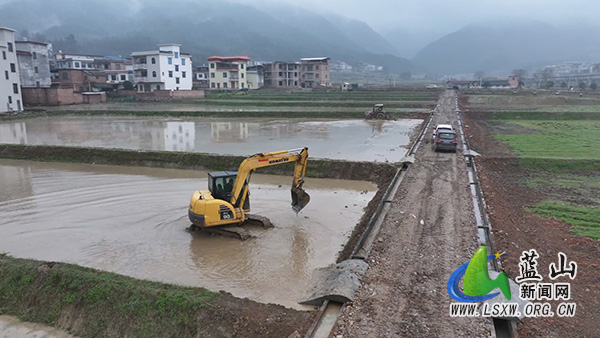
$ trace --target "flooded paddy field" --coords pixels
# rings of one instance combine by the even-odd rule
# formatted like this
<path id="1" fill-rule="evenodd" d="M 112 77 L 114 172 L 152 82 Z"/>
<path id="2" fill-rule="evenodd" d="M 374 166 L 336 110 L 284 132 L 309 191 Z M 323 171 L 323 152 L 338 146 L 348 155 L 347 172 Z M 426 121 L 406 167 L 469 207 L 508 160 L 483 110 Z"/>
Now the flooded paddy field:
<path id="1" fill-rule="evenodd" d="M 15 257 L 72 263 L 140 278 L 231 292 L 235 297 L 246 297 L 260 302 L 281 304 L 289 307 L 302 308 L 296 303 L 301 299 L 314 269 L 334 263 L 337 255 L 363 213 L 363 209 L 375 194 L 376 187 L 372 183 L 355 181 L 308 179 L 305 187 L 312 201 L 297 217 L 290 207 L 289 188 L 291 177 L 253 174 L 251 188 L 251 212 L 270 218 L 276 227 L 260 231 L 258 238 L 245 241 L 186 232 L 185 228 L 190 224 L 187 218 L 187 206 L 193 190 L 206 188 L 206 173 L 186 170 L 99 166 L 0 160 L 0 183 L 3 187 L 0 199 L 0 250 Z"/>
<path id="2" fill-rule="evenodd" d="M 304 147 L 310 148 L 310 157 L 361 161 L 398 162 L 403 158 L 410 141 L 410 137 L 423 121 L 419 119 L 404 119 L 396 121 L 337 120 L 250 118 L 199 118 L 189 117 L 183 118 L 116 116 L 57 116 L 35 118 L 20 120 L 0 121 L 0 143 L 36 145 L 74 146 L 129 149 L 136 150 L 158 150 L 196 152 L 246 156 L 257 153 Z"/>

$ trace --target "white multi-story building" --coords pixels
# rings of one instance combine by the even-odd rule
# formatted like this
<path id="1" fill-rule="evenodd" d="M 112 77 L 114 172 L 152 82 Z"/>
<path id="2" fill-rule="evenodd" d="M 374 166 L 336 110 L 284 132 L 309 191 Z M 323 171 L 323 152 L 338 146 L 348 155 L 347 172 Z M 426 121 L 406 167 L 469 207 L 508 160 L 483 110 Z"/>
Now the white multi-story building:
<path id="1" fill-rule="evenodd" d="M 0 75 L 0 112 L 15 111 L 22 111 L 22 99 L 20 87 L 20 81 L 19 70 L 17 64 L 17 58 L 15 41 L 14 36 L 15 31 L 9 28 L 0 27 L 0 71 L 5 74 Z"/>
<path id="2" fill-rule="evenodd" d="M 141 93 L 146 92 L 152 92 L 156 90 L 191 90 L 193 81 L 192 62 L 191 56 L 180 52 L 180 44 L 161 44 L 156 51 L 133 52 L 131 55 L 133 64 L 134 78 L 137 87 L 137 91 Z"/>
<path id="3" fill-rule="evenodd" d="M 248 61 L 251 60 L 246 56 L 235 56 L 229 57 L 213 56 L 208 58 L 210 80 L 210 89 L 235 90 L 248 88 L 247 83 L 247 78 L 246 74 Z"/>

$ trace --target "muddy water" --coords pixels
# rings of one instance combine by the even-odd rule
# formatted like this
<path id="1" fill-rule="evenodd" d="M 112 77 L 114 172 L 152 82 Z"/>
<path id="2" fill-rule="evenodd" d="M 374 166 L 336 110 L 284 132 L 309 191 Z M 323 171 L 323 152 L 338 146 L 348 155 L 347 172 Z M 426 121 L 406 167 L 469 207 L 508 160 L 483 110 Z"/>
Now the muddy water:
<path id="1" fill-rule="evenodd" d="M 6 316 L 0 316 L 0 338 L 70 338 L 75 337 L 63 331 L 57 330 L 51 327 L 35 323 L 23 322 L 14 317 Z"/>
<path id="2" fill-rule="evenodd" d="M 39 145 L 58 145 L 149 150 L 181 151 L 226 154 L 246 156 L 257 153 L 309 146 L 311 157 L 366 161 L 400 161 L 406 152 L 411 132 L 419 126 L 422 120 L 414 119 L 391 121 L 340 120 L 332 121 L 328 120 L 280 119 L 261 119 L 191 118 L 179 119 L 135 117 L 66 117 L 62 116 L 14 121 L 0 122 L 0 143 Z"/>
<path id="3" fill-rule="evenodd" d="M 301 309 L 297 302 L 303 295 L 314 269 L 331 264 L 362 214 L 363 209 L 374 195 L 375 185 L 366 182 L 308 179 L 305 186 L 311 197 L 311 202 L 297 217 L 290 207 L 289 177 L 253 175 L 251 189 L 251 212 L 269 217 L 276 227 L 260 231 L 257 238 L 242 242 L 234 238 L 208 237 L 183 231 L 188 226 L 187 207 L 193 190 L 206 188 L 206 173 L 180 170 L 61 164 L 0 160 L 0 250 L 16 257 L 73 263 L 141 278 L 228 291 L 234 295 L 268 303 L 270 302 Z"/>

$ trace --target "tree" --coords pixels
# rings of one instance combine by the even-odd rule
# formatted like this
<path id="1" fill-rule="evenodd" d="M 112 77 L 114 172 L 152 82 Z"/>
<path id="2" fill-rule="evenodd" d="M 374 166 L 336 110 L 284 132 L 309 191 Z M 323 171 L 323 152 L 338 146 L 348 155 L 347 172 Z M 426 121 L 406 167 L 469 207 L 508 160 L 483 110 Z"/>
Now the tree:
<path id="1" fill-rule="evenodd" d="M 586 83 L 582 81 L 580 82 L 579 83 L 579 87 L 581 90 L 585 90 L 587 85 L 586 84 Z"/>
<path id="2" fill-rule="evenodd" d="M 526 70 L 522 69 L 514 69 L 511 74 L 514 76 L 519 77 L 519 79 L 524 79 L 527 77 L 528 73 Z"/>
<path id="3" fill-rule="evenodd" d="M 543 82 L 544 85 L 548 82 L 549 78 L 550 78 L 554 76 L 554 70 L 551 68 L 544 68 L 544 69 L 534 72 L 532 76 L 537 83 L 537 87 L 539 88 Z"/>
<path id="4" fill-rule="evenodd" d="M 545 85 L 546 88 L 549 89 L 555 86 L 553 85 L 555 84 L 554 81 L 547 81 Z"/>
<path id="5" fill-rule="evenodd" d="M 484 88 L 488 88 L 492 86 L 491 85 L 490 82 L 487 81 L 482 84 L 482 85 Z"/>
<path id="6" fill-rule="evenodd" d="M 64 38 L 59 39 L 54 41 L 51 41 L 54 46 L 55 46 L 55 50 L 60 50 L 64 51 L 68 53 L 78 53 L 80 48 L 79 43 L 73 34 L 70 34 Z"/>
<path id="7" fill-rule="evenodd" d="M 592 82 L 590 85 L 590 89 L 595 91 L 598 87 L 598 86 L 596 82 Z"/>
<path id="8" fill-rule="evenodd" d="M 27 29 L 23 29 L 25 30 L 22 30 L 18 33 L 20 41 L 21 40 L 30 40 L 30 34 L 28 30 Z"/>
<path id="9" fill-rule="evenodd" d="M 124 90 L 132 90 L 134 89 L 133 84 L 129 81 L 125 81 L 123 84 Z"/>
<path id="10" fill-rule="evenodd" d="M 409 71 L 405 71 L 399 74 L 400 79 L 405 80 L 410 80 L 412 76 L 411 72 Z"/>
<path id="11" fill-rule="evenodd" d="M 548 79 L 554 76 L 554 70 L 551 68 L 544 68 L 541 73 L 541 77 L 544 82 L 548 81 Z"/>
<path id="12" fill-rule="evenodd" d="M 567 83 L 564 81 L 563 80 L 560 84 L 560 87 L 564 89 L 565 88 L 567 87 Z"/>

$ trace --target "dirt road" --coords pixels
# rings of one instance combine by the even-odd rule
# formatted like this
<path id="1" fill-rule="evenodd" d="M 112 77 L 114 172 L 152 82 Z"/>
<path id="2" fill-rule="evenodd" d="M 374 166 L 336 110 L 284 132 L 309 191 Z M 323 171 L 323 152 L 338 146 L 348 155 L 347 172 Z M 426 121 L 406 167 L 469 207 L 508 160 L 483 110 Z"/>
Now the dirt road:
<path id="1" fill-rule="evenodd" d="M 434 336 L 444 337 L 459 336 L 479 337 L 490 335 L 493 328 L 491 321 L 479 318 L 450 318 L 449 313 L 449 304 L 451 300 L 446 291 L 446 284 L 451 273 L 458 267 L 469 260 L 478 246 L 472 201 L 470 195 L 466 167 L 460 142 L 457 153 L 437 153 L 432 150 L 430 129 L 417 153 L 416 161 L 409 169 L 396 195 L 373 248 L 367 260 L 370 266 L 362 281 L 362 285 L 354 302 L 347 304 L 333 331 L 333 336 L 353 337 Z M 440 99 L 440 104 L 431 124 L 449 123 L 457 127 L 454 92 L 446 91 Z"/>

